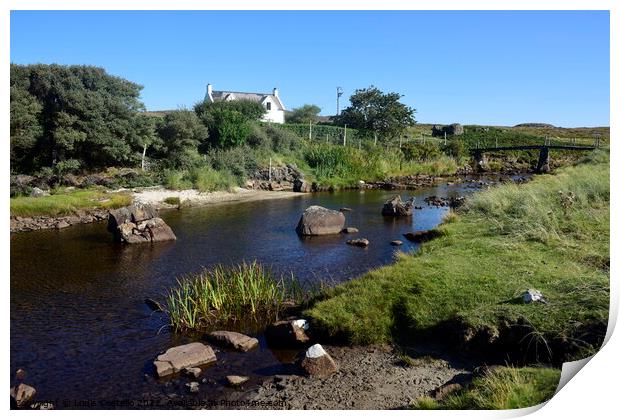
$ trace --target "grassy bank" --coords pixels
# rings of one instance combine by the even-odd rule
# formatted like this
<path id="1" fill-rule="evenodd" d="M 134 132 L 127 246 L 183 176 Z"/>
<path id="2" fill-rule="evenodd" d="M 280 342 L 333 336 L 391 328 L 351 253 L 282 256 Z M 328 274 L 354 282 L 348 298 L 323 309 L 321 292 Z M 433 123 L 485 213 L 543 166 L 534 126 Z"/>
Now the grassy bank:
<path id="1" fill-rule="evenodd" d="M 11 216 L 31 217 L 32 216 L 49 216 L 53 217 L 71 215 L 80 211 L 96 209 L 109 209 L 121 207 L 131 204 L 132 198 L 130 194 L 124 193 L 108 193 L 99 189 L 77 189 L 73 190 L 59 189 L 48 196 L 38 197 L 12 197 L 10 200 L 10 212 Z"/>
<path id="2" fill-rule="evenodd" d="M 561 371 L 557 369 L 543 368 L 520 368 L 502 367 L 490 371 L 482 377 L 475 378 L 466 388 L 449 395 L 440 401 L 427 397 L 421 398 L 415 402 L 412 408 L 417 409 L 491 409 L 495 410 L 524 408 L 534 406 L 549 400 L 554 394 L 558 385 Z"/>
<path id="3" fill-rule="evenodd" d="M 502 185 L 473 196 L 464 211 L 439 228 L 444 236 L 425 244 L 416 255 L 401 255 L 395 264 L 374 271 L 329 291 L 326 298 L 306 312 L 317 326 L 329 334 L 341 336 L 354 343 L 388 342 L 403 336 L 412 341 L 424 333 L 442 331 L 446 339 L 467 342 L 518 344 L 520 350 L 536 357 L 580 357 L 595 352 L 604 335 L 608 315 L 609 293 L 609 159 L 607 152 L 599 151 L 577 166 L 565 168 L 554 175 L 543 175 L 524 185 Z M 528 288 L 538 289 L 547 297 L 548 304 L 523 304 L 518 297 Z M 567 355 L 550 354 L 560 346 Z"/>

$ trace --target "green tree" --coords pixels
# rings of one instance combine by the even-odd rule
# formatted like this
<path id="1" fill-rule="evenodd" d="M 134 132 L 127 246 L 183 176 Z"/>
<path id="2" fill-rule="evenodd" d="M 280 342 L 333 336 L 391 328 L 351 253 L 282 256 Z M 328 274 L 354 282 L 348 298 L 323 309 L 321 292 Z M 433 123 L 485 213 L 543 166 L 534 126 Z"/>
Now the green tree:
<path id="1" fill-rule="evenodd" d="M 62 168 L 75 168 L 77 161 L 82 168 L 94 168 L 117 165 L 130 165 L 138 162 L 139 156 L 134 149 L 137 143 L 133 140 L 139 135 L 136 121 L 137 113 L 145 108 L 139 100 L 141 86 L 121 78 L 109 75 L 101 68 L 90 66 L 72 66 L 39 64 L 26 66 L 11 64 L 11 124 L 14 129 L 12 139 L 15 145 L 27 144 L 30 153 L 23 153 L 19 147 L 14 148 L 13 163 L 30 170 L 57 165 L 66 160 L 71 160 Z M 18 128 L 35 115 L 38 123 L 28 135 Z"/>
<path id="2" fill-rule="evenodd" d="M 205 143 L 208 137 L 208 131 L 196 114 L 191 110 L 181 109 L 165 115 L 165 116 L 157 128 L 157 134 L 161 138 L 165 161 L 168 166 L 177 169 L 190 169 L 204 162 L 204 157 L 199 154 L 198 148 Z"/>
<path id="3" fill-rule="evenodd" d="M 34 153 L 37 142 L 43 131 L 40 121 L 42 107 L 35 97 L 29 93 L 25 87 L 21 86 L 11 86 L 10 91 L 10 159 L 12 172 L 27 172 L 33 167 Z"/>
<path id="4" fill-rule="evenodd" d="M 306 124 L 311 123 L 318 121 L 318 115 L 322 109 L 316 105 L 306 104 L 298 108 L 294 108 L 286 117 L 286 123 L 302 123 Z"/>
<path id="5" fill-rule="evenodd" d="M 347 124 L 350 127 L 355 128 L 369 132 L 374 132 L 383 137 L 393 138 L 403 133 L 408 126 L 415 124 L 414 113 L 417 111 L 400 102 L 402 95 L 395 93 L 384 93 L 373 85 L 368 88 L 362 89 L 357 89 L 350 99 L 351 105 L 342 111 L 340 115 L 335 118 L 336 124 L 341 125 Z"/>
<path id="6" fill-rule="evenodd" d="M 235 100 L 233 101 L 201 102 L 194 107 L 195 111 L 209 131 L 209 144 L 214 147 L 227 148 L 243 145 L 253 131 L 252 126 L 252 122 L 258 120 L 266 112 L 260 103 L 249 100 Z"/>

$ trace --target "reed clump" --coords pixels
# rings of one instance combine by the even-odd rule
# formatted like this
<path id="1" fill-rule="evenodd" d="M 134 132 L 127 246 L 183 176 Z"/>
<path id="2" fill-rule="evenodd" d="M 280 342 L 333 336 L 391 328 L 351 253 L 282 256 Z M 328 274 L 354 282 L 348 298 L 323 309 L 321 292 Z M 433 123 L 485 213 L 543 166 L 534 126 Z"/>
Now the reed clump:
<path id="1" fill-rule="evenodd" d="M 172 329 L 184 331 L 209 329 L 215 325 L 243 323 L 241 324 L 265 325 L 276 320 L 286 307 L 299 303 L 304 299 L 304 294 L 298 282 L 293 278 L 276 277 L 271 271 L 255 261 L 250 263 L 245 262 L 229 267 L 219 265 L 212 268 L 206 268 L 199 273 L 179 278 L 176 287 L 170 289 L 165 299 L 165 309 L 169 316 L 169 322 Z"/>

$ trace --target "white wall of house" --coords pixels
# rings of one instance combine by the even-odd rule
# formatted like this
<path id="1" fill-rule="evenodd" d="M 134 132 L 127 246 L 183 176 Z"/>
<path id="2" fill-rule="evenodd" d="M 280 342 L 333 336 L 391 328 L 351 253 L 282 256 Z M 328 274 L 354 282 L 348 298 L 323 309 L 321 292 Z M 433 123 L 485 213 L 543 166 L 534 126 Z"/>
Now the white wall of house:
<path id="1" fill-rule="evenodd" d="M 266 111 L 260 121 L 269 122 L 284 124 L 285 120 L 285 114 L 284 110 L 279 110 L 277 104 L 273 102 L 269 97 L 263 101 L 263 106 Z"/>

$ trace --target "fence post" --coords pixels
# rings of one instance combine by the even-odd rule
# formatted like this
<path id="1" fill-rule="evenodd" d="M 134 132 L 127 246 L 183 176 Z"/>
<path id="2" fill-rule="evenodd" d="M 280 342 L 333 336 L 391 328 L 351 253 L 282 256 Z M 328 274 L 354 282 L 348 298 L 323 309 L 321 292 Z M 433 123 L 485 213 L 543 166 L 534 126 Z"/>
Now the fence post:
<path id="1" fill-rule="evenodd" d="M 345 124 L 344 127 L 343 145 L 344 146 L 346 146 L 347 132 L 347 124 Z"/>
<path id="2" fill-rule="evenodd" d="M 402 149 L 402 135 L 400 135 L 399 138 L 399 148 Z"/>
<path id="3" fill-rule="evenodd" d="M 309 126 L 309 140 L 312 140 L 312 124 L 310 121 Z"/>
<path id="4" fill-rule="evenodd" d="M 327 143 L 329 144 L 329 133 L 326 134 Z"/>
<path id="5" fill-rule="evenodd" d="M 447 145 L 447 134 L 444 130 L 444 146 Z"/>
<path id="6" fill-rule="evenodd" d="M 272 159 L 270 156 L 269 163 L 269 180 L 271 183 L 272 175 Z"/>
<path id="7" fill-rule="evenodd" d="M 377 134 L 375 131 L 374 136 L 374 146 L 378 145 L 377 144 Z"/>

